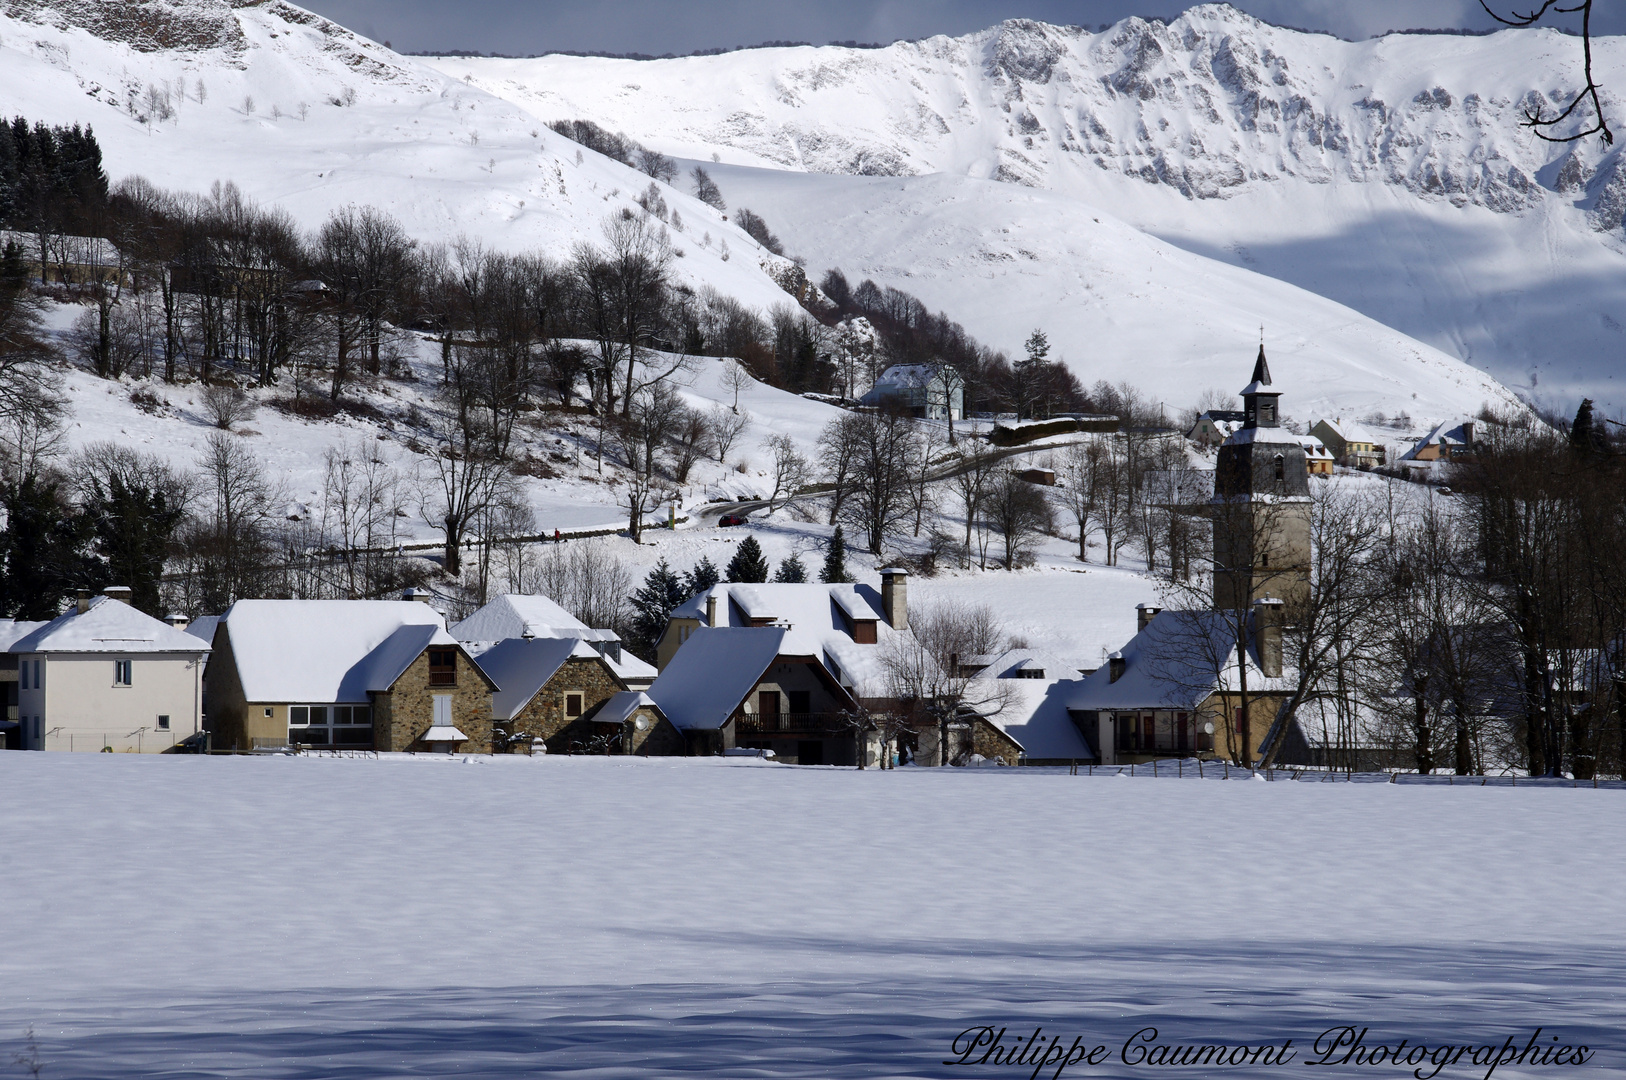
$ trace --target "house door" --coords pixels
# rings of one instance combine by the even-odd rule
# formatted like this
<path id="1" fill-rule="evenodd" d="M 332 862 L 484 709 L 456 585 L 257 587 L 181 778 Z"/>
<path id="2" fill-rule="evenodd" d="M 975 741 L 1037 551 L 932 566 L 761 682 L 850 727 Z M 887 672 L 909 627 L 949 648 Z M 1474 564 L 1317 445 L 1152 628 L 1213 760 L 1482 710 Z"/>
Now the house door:
<path id="1" fill-rule="evenodd" d="M 763 730 L 775 730 L 779 729 L 780 697 L 778 691 L 763 690 L 759 691 L 758 710 Z"/>

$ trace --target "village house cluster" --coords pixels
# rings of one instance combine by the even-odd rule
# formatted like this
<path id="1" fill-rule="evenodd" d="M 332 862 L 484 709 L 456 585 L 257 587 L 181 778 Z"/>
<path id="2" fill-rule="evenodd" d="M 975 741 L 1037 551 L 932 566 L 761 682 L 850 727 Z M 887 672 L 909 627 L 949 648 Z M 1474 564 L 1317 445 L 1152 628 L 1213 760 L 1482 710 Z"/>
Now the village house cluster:
<path id="1" fill-rule="evenodd" d="M 1206 418 L 1222 431 L 1213 502 L 1233 509 L 1216 517 L 1213 601 L 1210 609 L 1177 611 L 1140 604 L 1135 636 L 1096 667 L 1082 667 L 1027 649 L 950 660 L 960 692 L 923 722 L 921 706 L 888 689 L 884 657 L 910 632 L 907 571 L 885 568 L 874 583 L 720 583 L 673 609 L 651 665 L 624 651 L 616 632 L 587 626 L 545 596 L 505 595 L 450 626 L 424 591 L 407 590 L 399 600 L 239 600 L 216 618 L 157 620 L 129 606 L 129 589 L 109 588 L 47 623 L 0 623 L 6 746 L 30 750 L 175 752 L 358 751 L 428 753 L 763 754 L 785 763 L 843 765 L 894 763 L 1119 764 L 1172 756 L 1309 763 L 1314 753 L 1296 723 L 1271 723 L 1291 673 L 1283 673 L 1284 611 L 1300 600 L 1310 566 L 1309 480 L 1324 445 L 1282 428 L 1278 398 L 1262 348 L 1240 412 Z M 1372 451 L 1360 428 L 1323 422 L 1342 459 Z"/>

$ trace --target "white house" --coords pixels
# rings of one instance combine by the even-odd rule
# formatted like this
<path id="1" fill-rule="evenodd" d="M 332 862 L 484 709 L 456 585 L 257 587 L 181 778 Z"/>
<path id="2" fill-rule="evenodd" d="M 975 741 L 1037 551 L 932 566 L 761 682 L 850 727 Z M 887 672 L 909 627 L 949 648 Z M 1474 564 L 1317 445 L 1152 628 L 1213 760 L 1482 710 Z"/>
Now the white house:
<path id="1" fill-rule="evenodd" d="M 8 650 L 17 660 L 20 748 L 33 750 L 165 752 L 202 731 L 202 671 L 209 645 L 129 606 L 129 589 L 115 586 L 99 597 L 82 599 L 66 613 L 15 640 Z"/>
<path id="2" fill-rule="evenodd" d="M 861 399 L 862 404 L 871 406 L 894 405 L 920 418 L 939 420 L 964 418 L 964 385 L 962 377 L 955 369 L 945 364 L 915 364 L 911 365 L 895 365 L 886 369 Z"/>

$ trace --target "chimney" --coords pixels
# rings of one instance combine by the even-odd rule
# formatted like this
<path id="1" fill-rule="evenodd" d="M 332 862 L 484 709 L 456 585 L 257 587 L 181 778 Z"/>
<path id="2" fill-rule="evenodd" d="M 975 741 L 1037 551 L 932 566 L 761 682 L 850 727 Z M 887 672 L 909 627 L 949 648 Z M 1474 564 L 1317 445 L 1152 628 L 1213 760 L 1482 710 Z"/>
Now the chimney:
<path id="1" fill-rule="evenodd" d="M 132 596 L 132 588 L 125 586 L 108 586 L 103 591 L 103 595 L 110 599 L 118 601 L 127 605 L 130 603 Z"/>
<path id="2" fill-rule="evenodd" d="M 907 612 L 907 570 L 895 567 L 881 569 L 882 585 L 881 589 L 883 613 L 889 624 L 896 630 L 906 629 L 908 625 Z"/>
<path id="3" fill-rule="evenodd" d="M 190 621 L 189 617 L 183 614 L 177 613 L 171 613 L 165 616 L 164 621 L 171 627 L 179 631 L 185 631 L 189 625 Z"/>
<path id="4" fill-rule="evenodd" d="M 404 601 L 417 601 L 429 603 L 432 595 L 429 590 L 414 587 L 410 587 L 402 591 L 401 598 Z"/>
<path id="5" fill-rule="evenodd" d="M 1108 657 L 1109 675 L 1109 683 L 1116 683 L 1126 672 L 1126 661 L 1121 652 L 1114 652 Z"/>
<path id="6" fill-rule="evenodd" d="M 1280 678 L 1283 666 L 1283 601 L 1266 595 L 1254 601 L 1255 640 L 1261 671 L 1267 678 Z"/>
<path id="7" fill-rule="evenodd" d="M 1160 612 L 1161 608 L 1150 604 L 1142 603 L 1137 605 L 1137 633 L 1144 632 L 1150 623 Z"/>
<path id="8" fill-rule="evenodd" d="M 77 613 L 82 614 L 88 612 L 91 604 L 91 595 L 89 591 L 85 590 L 78 590 L 76 601 Z"/>
<path id="9" fill-rule="evenodd" d="M 705 611 L 706 609 L 706 622 L 708 627 L 714 627 L 717 625 L 716 618 L 716 612 L 717 600 L 714 590 L 707 593 Z"/>
<path id="10" fill-rule="evenodd" d="M 1474 435 L 1475 423 L 1471 419 L 1462 423 L 1461 428 L 1465 445 L 1471 448 L 1474 442 Z"/>

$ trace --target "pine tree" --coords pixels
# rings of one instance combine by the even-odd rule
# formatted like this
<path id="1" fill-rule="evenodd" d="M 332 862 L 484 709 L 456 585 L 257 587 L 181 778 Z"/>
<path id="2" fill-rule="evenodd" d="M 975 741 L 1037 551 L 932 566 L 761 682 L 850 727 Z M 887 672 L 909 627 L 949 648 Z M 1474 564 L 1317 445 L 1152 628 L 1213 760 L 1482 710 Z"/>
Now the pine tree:
<path id="1" fill-rule="evenodd" d="M 842 527 L 837 525 L 831 538 L 819 580 L 825 583 L 843 583 L 849 580 L 845 565 L 845 545 Z"/>
<path id="2" fill-rule="evenodd" d="M 26 620 L 49 620 L 60 614 L 62 601 L 79 589 L 96 589 L 106 584 L 105 571 L 88 553 L 89 536 L 82 516 L 72 514 L 58 483 L 31 476 L 0 493 L 0 510 L 4 511 L 6 526 L 0 533 L 0 616 Z"/>
<path id="3" fill-rule="evenodd" d="M 647 576 L 643 585 L 633 595 L 630 602 L 633 609 L 631 650 L 636 654 L 646 659 L 653 655 L 655 647 L 664 631 L 673 610 L 687 598 L 683 581 L 670 567 L 663 557 Z"/>
<path id="4" fill-rule="evenodd" d="M 768 564 L 754 536 L 747 536 L 737 549 L 727 568 L 726 573 L 728 582 L 749 583 L 762 583 L 767 581 L 769 569 Z"/>
<path id="5" fill-rule="evenodd" d="M 111 583 L 131 588 L 131 605 L 155 617 L 162 616 L 160 590 L 167 548 L 183 514 L 168 504 L 165 494 L 139 483 L 126 484 L 122 477 L 113 474 L 104 490 L 100 482 L 95 480 L 83 511 L 98 554 L 106 561 L 106 576 Z"/>
<path id="6" fill-rule="evenodd" d="M 683 585 L 688 598 L 707 591 L 720 582 L 722 576 L 708 556 L 703 556 L 700 562 L 686 574 Z"/>
<path id="7" fill-rule="evenodd" d="M 793 553 L 779 565 L 773 580 L 777 583 L 803 583 L 807 581 L 806 568 L 797 555 Z"/>
<path id="8" fill-rule="evenodd" d="M 1607 443 L 1602 429 L 1596 422 L 1594 415 L 1594 405 L 1592 399 L 1586 398 L 1581 403 L 1571 428 L 1570 437 L 1571 445 L 1578 450 L 1591 453 L 1603 452 L 1607 450 Z"/>

